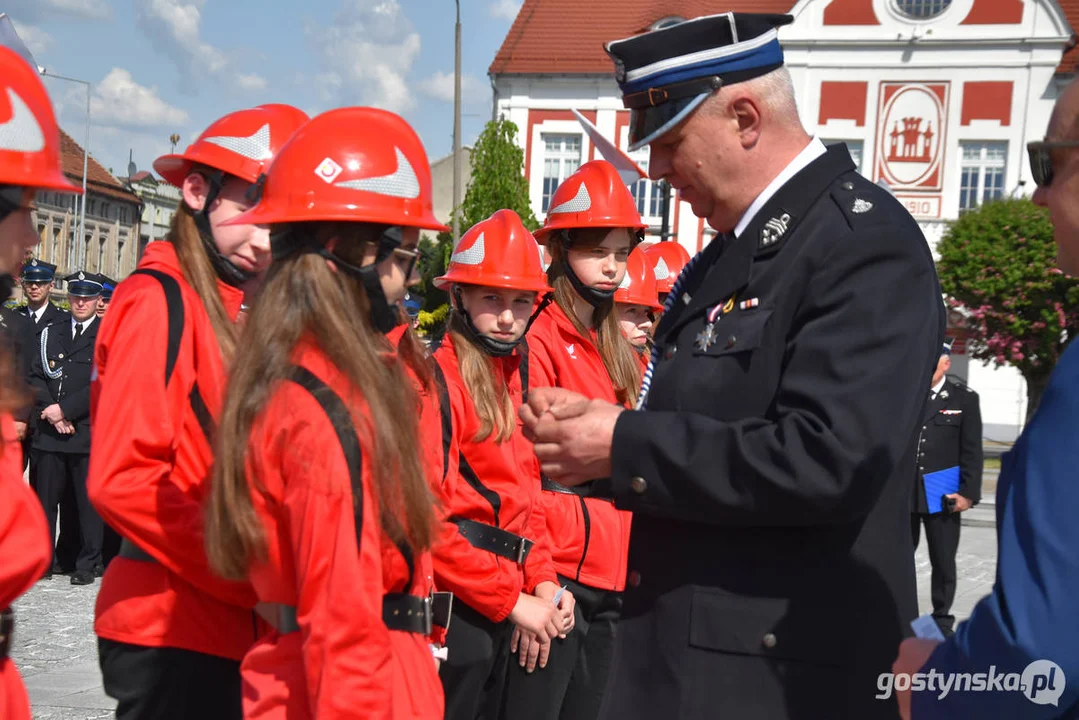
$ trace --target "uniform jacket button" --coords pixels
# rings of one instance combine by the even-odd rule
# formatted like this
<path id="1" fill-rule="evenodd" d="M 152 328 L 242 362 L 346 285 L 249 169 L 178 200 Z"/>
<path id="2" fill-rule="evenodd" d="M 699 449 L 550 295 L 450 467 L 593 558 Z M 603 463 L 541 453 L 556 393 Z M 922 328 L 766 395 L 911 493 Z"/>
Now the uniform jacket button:
<path id="1" fill-rule="evenodd" d="M 641 575 L 638 571 L 634 570 L 635 571 L 630 571 L 627 577 L 628 585 L 634 588 L 638 587 L 641 583 Z"/>
<path id="2" fill-rule="evenodd" d="M 664 357 L 667 361 L 673 358 L 677 352 L 677 345 L 672 345 L 665 350 Z"/>
<path id="3" fill-rule="evenodd" d="M 647 489 L 647 482 L 643 477 L 635 476 L 630 479 L 630 487 L 632 491 L 638 494 L 643 494 Z"/>
<path id="4" fill-rule="evenodd" d="M 762 643 L 765 648 L 771 649 L 775 647 L 777 642 L 776 636 L 772 633 L 766 633 L 762 639 Z"/>
<path id="5" fill-rule="evenodd" d="M 853 190 L 854 186 L 850 181 L 846 181 L 841 184 L 841 188 L 848 191 Z"/>
<path id="6" fill-rule="evenodd" d="M 736 344 L 737 340 L 736 335 L 731 335 L 727 338 L 727 342 L 726 344 L 728 348 L 732 347 Z"/>

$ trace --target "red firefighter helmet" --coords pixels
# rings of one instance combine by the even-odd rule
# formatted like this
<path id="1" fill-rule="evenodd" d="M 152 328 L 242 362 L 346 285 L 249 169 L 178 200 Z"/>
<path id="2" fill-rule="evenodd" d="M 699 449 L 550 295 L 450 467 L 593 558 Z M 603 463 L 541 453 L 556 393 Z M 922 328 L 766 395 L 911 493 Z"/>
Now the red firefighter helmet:
<path id="1" fill-rule="evenodd" d="M 452 254 L 446 273 L 433 281 L 436 287 L 443 288 L 455 283 L 543 293 L 552 292 L 543 269 L 542 250 L 531 233 L 526 229 L 518 215 L 511 210 L 503 209 L 475 225 L 464 234 Z"/>
<path id="2" fill-rule="evenodd" d="M 280 152 L 268 171 L 261 198 L 255 206 L 226 224 L 267 224 L 310 221 L 361 222 L 416 227 L 441 231 L 449 230 L 434 217 L 430 166 L 420 139 L 406 121 L 391 112 L 367 107 L 350 107 L 327 111 L 307 123 Z"/>
<path id="3" fill-rule="evenodd" d="M 550 200 L 550 205 L 543 227 L 534 234 L 539 241 L 546 242 L 549 235 L 553 230 L 590 227 L 605 228 L 630 228 L 641 230 L 646 228 L 637 209 L 633 196 L 613 165 L 604 160 L 594 160 L 583 165 L 557 188 Z"/>
<path id="4" fill-rule="evenodd" d="M 82 190 L 70 182 L 63 174 L 60 156 L 60 133 L 48 94 L 37 73 L 22 57 L 9 48 L 0 46 L 0 185 L 6 185 L 55 190 L 67 193 L 81 194 Z"/>
<path id="5" fill-rule="evenodd" d="M 214 122 L 181 154 L 169 154 L 156 159 L 152 165 L 159 175 L 171 184 L 180 188 L 194 165 L 206 166 L 254 183 L 267 168 L 272 160 L 296 131 L 308 121 L 308 116 L 297 108 L 282 104 L 272 104 L 230 113 Z"/>
<path id="6" fill-rule="evenodd" d="M 658 292 L 656 288 L 656 280 L 650 263 L 642 249 L 635 248 L 630 253 L 627 259 L 626 270 L 623 280 L 615 292 L 613 300 L 617 303 L 648 306 L 658 311 L 664 307 L 658 303 Z"/>
<path id="7" fill-rule="evenodd" d="M 690 260 L 690 254 L 676 241 L 664 241 L 645 247 L 643 250 L 651 265 L 655 276 L 658 293 L 669 293 L 683 268 Z"/>

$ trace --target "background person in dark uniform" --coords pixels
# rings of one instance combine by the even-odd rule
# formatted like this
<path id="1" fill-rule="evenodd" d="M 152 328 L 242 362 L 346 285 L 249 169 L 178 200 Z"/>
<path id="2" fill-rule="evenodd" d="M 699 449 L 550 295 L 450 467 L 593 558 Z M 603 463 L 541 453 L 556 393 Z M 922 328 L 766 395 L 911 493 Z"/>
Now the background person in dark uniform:
<path id="1" fill-rule="evenodd" d="M 968 387 L 947 379 L 952 344 L 950 340 L 945 342 L 934 372 L 925 419 L 920 433 L 911 525 L 914 547 L 918 546 L 921 527 L 924 523 L 931 567 L 931 594 L 934 618 L 946 636 L 952 634 L 955 618 L 950 612 L 956 590 L 957 578 L 956 555 L 960 538 L 961 513 L 979 502 L 983 467 L 982 424 L 978 394 Z M 941 495 L 927 496 L 926 476 L 930 476 L 929 487 L 943 487 L 932 481 L 934 477 L 958 487 L 948 487 L 945 499 Z"/>
<path id="2" fill-rule="evenodd" d="M 27 381 L 34 357 L 40 353 L 40 337 L 43 329 L 54 324 L 67 324 L 71 322 L 69 313 L 53 304 L 50 299 L 55 283 L 55 265 L 32 257 L 22 268 L 21 283 L 27 303 L 16 310 L 30 320 L 24 342 L 28 353 Z M 55 559 L 49 574 L 73 572 L 81 543 L 76 499 L 73 487 L 68 485 L 60 502 L 60 532 L 56 547 Z M 23 457 L 28 466 L 30 485 L 36 488 L 37 484 L 36 460 L 33 444 L 34 433 L 41 422 L 36 412 L 28 412 L 28 427 L 23 442 Z"/>
<path id="3" fill-rule="evenodd" d="M 102 557 L 101 565 L 106 568 L 119 553 L 122 540 L 121 536 L 108 524 L 103 522 Z M 107 276 L 99 273 L 94 276 L 102 286 L 101 294 L 97 305 L 96 314 L 99 322 L 103 320 L 115 288 L 118 283 Z"/>
<path id="4" fill-rule="evenodd" d="M 21 377 L 28 377 L 30 364 L 32 356 L 33 328 L 31 320 L 26 316 L 2 304 L 3 300 L 0 300 L 0 341 L 7 347 L 14 348 L 14 359 Z M 25 440 L 28 434 L 32 405 L 28 406 L 12 414 L 16 427 L 16 432 L 20 440 Z"/>
<path id="5" fill-rule="evenodd" d="M 118 282 L 102 274 L 96 274 L 98 280 L 102 285 L 102 291 L 97 309 L 96 314 L 99 319 L 103 318 L 111 301 L 112 296 Z"/>
<path id="6" fill-rule="evenodd" d="M 81 544 L 70 583 L 77 585 L 92 584 L 95 576 L 103 572 L 101 555 L 102 521 L 89 502 L 86 486 L 90 447 L 89 392 L 95 340 L 99 324 L 95 312 L 102 286 L 91 274 L 80 272 L 66 278 L 72 318 L 67 324 L 55 324 L 42 331 L 38 354 L 34 360 L 31 376 L 39 422 L 33 442 L 37 466 L 37 490 L 50 528 L 55 528 L 58 505 L 67 487 L 73 487 L 77 502 Z"/>
<path id="7" fill-rule="evenodd" d="M 909 541 L 910 485 L 931 375 L 943 341 L 945 317 L 932 257 L 917 223 L 889 193 L 858 174 L 845 146 L 825 147 L 802 128 L 775 29 L 791 17 L 733 13 L 702 18 L 609 44 L 630 116 L 631 150 L 651 143 L 650 174 L 667 180 L 720 235 L 684 269 L 667 302 L 637 412 L 582 398 L 564 389 L 534 389 L 521 413 L 545 472 L 562 485 L 609 477 L 617 507 L 634 512 L 617 663 L 601 717 L 764 720 L 788 718 L 895 718 L 895 700 L 876 700 L 878 673 L 889 672 L 896 645 L 917 613 L 915 570 Z"/>

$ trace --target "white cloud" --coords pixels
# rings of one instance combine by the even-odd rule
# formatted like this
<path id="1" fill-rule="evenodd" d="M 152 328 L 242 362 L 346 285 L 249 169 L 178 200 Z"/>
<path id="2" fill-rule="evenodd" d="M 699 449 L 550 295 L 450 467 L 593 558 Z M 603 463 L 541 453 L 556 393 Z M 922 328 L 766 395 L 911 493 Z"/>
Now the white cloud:
<path id="1" fill-rule="evenodd" d="M 105 19 L 111 17 L 112 13 L 107 0 L 6 0 L 4 9 L 9 15 L 27 23 L 34 23 L 47 17 L 61 17 L 65 16 L 83 19 Z"/>
<path id="2" fill-rule="evenodd" d="M 325 71 L 317 77 L 320 93 L 324 100 L 334 99 L 341 105 L 354 100 L 400 113 L 409 109 L 415 104 L 406 78 L 420 50 L 421 40 L 396 0 L 344 0 L 330 27 L 308 26 L 306 30 L 307 39 L 321 57 Z"/>
<path id="3" fill-rule="evenodd" d="M 236 81 L 240 88 L 247 90 L 264 90 L 267 86 L 267 80 L 261 76 L 256 74 L 241 74 L 236 77 Z"/>
<path id="4" fill-rule="evenodd" d="M 439 71 L 420 82 L 419 87 L 424 94 L 440 101 L 452 103 L 454 99 L 454 74 L 450 72 L 443 72 Z M 479 104 L 489 99 L 490 89 L 477 77 L 470 74 L 462 74 L 461 83 L 462 104 Z"/>
<path id="5" fill-rule="evenodd" d="M 114 67 L 93 90 L 91 97 L 91 112 L 94 125 L 109 126 L 124 128 L 173 128 L 188 121 L 187 112 L 170 105 L 158 96 L 156 87 L 147 87 L 139 85 L 128 70 Z"/>
<path id="6" fill-rule="evenodd" d="M 27 25 L 13 20 L 12 22 L 19 37 L 31 52 L 36 56 L 43 54 L 53 42 L 53 38 L 49 34 L 37 27 L 32 25 Z"/>
<path id="7" fill-rule="evenodd" d="M 489 14 L 493 17 L 514 21 L 518 13 L 522 5 L 521 0 L 494 0 L 489 6 Z"/>

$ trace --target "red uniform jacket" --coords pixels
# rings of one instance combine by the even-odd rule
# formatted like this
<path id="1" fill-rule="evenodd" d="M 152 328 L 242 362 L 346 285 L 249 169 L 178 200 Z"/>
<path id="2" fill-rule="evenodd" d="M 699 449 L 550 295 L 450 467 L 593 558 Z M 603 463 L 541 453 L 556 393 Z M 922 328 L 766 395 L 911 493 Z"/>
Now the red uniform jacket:
<path id="1" fill-rule="evenodd" d="M 47 569 L 51 560 L 51 542 L 41 504 L 34 493 L 23 480 L 23 465 L 20 444 L 16 436 L 12 418 L 7 414 L 0 416 L 0 555 L 4 559 L 0 563 L 0 609 L 7 608 L 39 579 Z M 31 714 L 27 693 L 14 663 L 10 659 L 0 660 L 0 718 L 7 720 L 30 720 Z"/>
<path id="2" fill-rule="evenodd" d="M 283 720 L 354 718 L 423 720 L 443 717 L 442 689 L 426 636 L 388 630 L 382 619 L 382 598 L 386 592 L 404 592 L 425 597 L 431 588 L 430 555 L 417 554 L 409 588 L 409 568 L 401 551 L 382 533 L 376 494 L 369 475 L 374 457 L 368 440 L 359 432 L 362 455 L 362 523 L 359 549 L 348 465 L 331 421 L 311 393 L 290 381 L 280 383 L 252 430 L 248 447 L 248 472 L 254 504 L 264 524 L 268 547 L 267 561 L 254 563 L 249 575 L 260 601 L 294 606 L 300 631 L 282 635 L 273 631 L 256 643 L 242 663 L 246 720 L 273 718 Z M 313 344 L 305 341 L 297 350 L 293 360 L 313 373 L 350 405 L 357 428 L 364 411 L 350 383 Z"/>
<path id="3" fill-rule="evenodd" d="M 582 498 L 569 494 L 545 491 L 542 495 L 553 560 L 557 572 L 585 585 L 604 590 L 623 591 L 625 584 L 631 517 L 630 513 L 615 509 L 613 502 L 595 498 Z M 612 383 L 592 337 L 583 337 L 558 305 L 550 304 L 538 317 L 529 331 L 528 339 L 533 370 L 533 385 L 559 387 L 580 393 L 590 398 L 618 404 Z"/>
<path id="4" fill-rule="evenodd" d="M 102 638 L 144 646 L 180 648 L 240 660 L 256 638 L 255 597 L 249 584 L 223 580 L 211 571 L 204 549 L 203 523 L 212 451 L 193 404 L 204 403 L 209 422 L 219 415 L 226 381 L 225 371 L 207 313 L 199 297 L 183 278 L 173 246 L 166 241 L 149 244 L 138 267 L 160 271 L 178 280 L 183 302 L 183 332 L 171 379 L 165 384 L 169 323 L 163 285 L 153 277 L 136 274 L 119 284 L 98 334 L 91 390 L 92 445 L 88 483 L 90 499 L 104 520 L 122 535 L 156 559 L 155 563 L 116 557 L 107 570 L 97 599 L 95 631 Z M 230 317 L 238 316 L 243 293 L 219 282 L 219 290 Z M 196 386 L 200 400 L 192 400 Z"/>
<path id="5" fill-rule="evenodd" d="M 443 521 L 434 553 L 435 579 L 440 589 L 454 592 L 455 601 L 463 602 L 495 623 L 507 618 L 522 592 L 531 593 L 541 581 L 557 582 L 546 537 L 546 525 L 539 497 L 539 466 L 530 443 L 523 436 L 520 426 L 508 442 L 498 443 L 489 438 L 479 442 L 474 440 L 481 423 L 460 373 L 453 338 L 448 335 L 434 355 L 445 376 L 452 413 L 453 435 L 460 448 L 460 471 L 443 484 Z M 494 526 L 532 540 L 534 544 L 522 569 L 511 561 L 471 545 L 448 518 L 468 519 Z M 492 360 L 507 383 L 514 407 L 522 404 L 521 356 L 517 354 Z"/>

